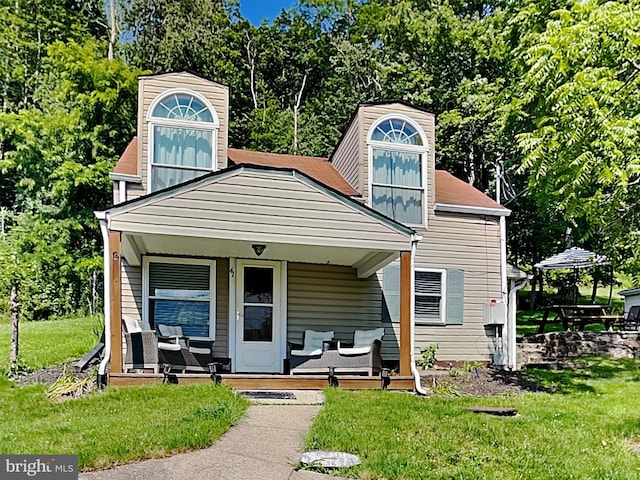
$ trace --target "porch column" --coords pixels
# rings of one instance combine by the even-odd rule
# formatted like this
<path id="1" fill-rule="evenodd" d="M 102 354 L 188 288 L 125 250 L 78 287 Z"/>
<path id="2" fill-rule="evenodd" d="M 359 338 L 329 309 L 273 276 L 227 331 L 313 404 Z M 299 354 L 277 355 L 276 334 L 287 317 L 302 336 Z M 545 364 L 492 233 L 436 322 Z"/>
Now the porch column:
<path id="1" fill-rule="evenodd" d="M 110 319 L 105 319 L 105 321 L 110 321 L 111 352 L 110 358 L 111 368 L 112 373 L 122 373 L 122 344 L 121 287 L 121 232 L 115 232 L 109 231 L 109 242 L 111 262 L 110 266 L 111 280 L 109 289 L 110 293 L 109 297 L 110 305 Z"/>
<path id="2" fill-rule="evenodd" d="M 411 297 L 411 252 L 401 252 L 400 259 L 400 303 L 399 334 L 400 338 L 399 373 L 402 377 L 411 375 Z"/>

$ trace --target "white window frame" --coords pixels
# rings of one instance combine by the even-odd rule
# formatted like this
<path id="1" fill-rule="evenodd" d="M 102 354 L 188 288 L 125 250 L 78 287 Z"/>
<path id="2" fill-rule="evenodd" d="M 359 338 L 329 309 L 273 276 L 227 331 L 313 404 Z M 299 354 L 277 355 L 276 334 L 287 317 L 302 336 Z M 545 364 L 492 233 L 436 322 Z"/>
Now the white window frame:
<path id="1" fill-rule="evenodd" d="M 153 175 L 152 171 L 154 167 L 170 168 L 178 170 L 182 169 L 192 171 L 202 171 L 204 174 L 218 170 L 218 144 L 219 118 L 215 109 L 211 103 L 203 96 L 189 89 L 179 88 L 167 90 L 163 92 L 154 99 L 147 111 L 147 121 L 148 127 L 147 134 L 148 138 L 147 147 L 147 192 L 153 192 L 152 183 Z M 154 163 L 154 126 L 162 126 L 211 132 L 212 136 L 211 168 L 195 167 L 185 167 L 174 165 L 162 164 Z M 153 116 L 153 112 L 160 103 L 172 95 L 189 95 L 201 102 L 207 107 L 212 116 L 212 122 L 188 121 L 177 119 L 171 119 Z"/>
<path id="2" fill-rule="evenodd" d="M 150 256 L 144 256 L 143 261 L 143 305 L 142 307 L 144 320 L 149 324 L 150 320 L 149 303 L 150 299 L 171 300 L 180 300 L 176 297 L 166 298 L 149 295 L 149 263 L 156 263 L 188 264 L 193 265 L 208 265 L 210 268 L 210 273 L 209 282 L 210 286 L 209 305 L 209 337 L 190 337 L 196 340 L 208 340 L 215 341 L 216 327 L 216 300 L 217 296 L 216 281 L 216 261 L 209 259 L 186 258 L 178 257 Z M 206 301 L 189 298 L 188 301 Z"/>
<path id="3" fill-rule="evenodd" d="M 415 311 L 417 294 L 415 290 L 415 283 L 417 283 L 417 273 L 422 272 L 441 273 L 441 285 L 440 308 L 440 320 L 433 320 L 419 319 L 417 313 L 415 315 L 415 323 L 421 325 L 446 325 L 446 312 L 447 278 L 447 269 L 431 268 L 414 268 L 414 276 L 416 279 L 414 283 L 413 299 L 414 303 L 414 313 Z"/>
<path id="4" fill-rule="evenodd" d="M 384 184 L 376 183 L 375 186 L 403 188 L 411 190 L 422 191 L 422 222 L 417 224 L 411 223 L 406 224 L 407 226 L 427 228 L 427 212 L 427 165 L 429 157 L 429 147 L 426 134 L 422 128 L 414 121 L 405 115 L 399 114 L 387 114 L 377 119 L 370 128 L 367 136 L 368 156 L 368 206 L 373 208 L 373 154 L 374 149 L 394 151 L 408 153 L 416 153 L 420 154 L 422 174 L 422 187 L 411 187 L 393 184 Z M 410 145 L 406 144 L 382 141 L 372 139 L 373 133 L 378 126 L 386 121 L 395 119 L 403 121 L 416 130 L 422 141 L 422 145 Z"/>

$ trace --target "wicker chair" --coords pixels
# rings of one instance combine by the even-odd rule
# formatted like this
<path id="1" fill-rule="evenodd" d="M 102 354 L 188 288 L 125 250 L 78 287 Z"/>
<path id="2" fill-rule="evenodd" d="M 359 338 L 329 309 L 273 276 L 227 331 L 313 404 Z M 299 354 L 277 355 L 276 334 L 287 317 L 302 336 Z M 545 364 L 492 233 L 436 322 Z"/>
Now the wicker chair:
<path id="1" fill-rule="evenodd" d="M 319 332 L 312 330 L 305 330 L 303 337 L 303 345 L 289 343 L 290 374 L 303 373 L 323 373 L 327 372 L 330 365 L 326 364 L 328 351 L 328 344 L 333 341 L 334 331 Z"/>
<path id="2" fill-rule="evenodd" d="M 625 331 L 636 331 L 640 330 L 640 306 L 632 306 L 627 313 L 620 321 L 620 328 Z"/>

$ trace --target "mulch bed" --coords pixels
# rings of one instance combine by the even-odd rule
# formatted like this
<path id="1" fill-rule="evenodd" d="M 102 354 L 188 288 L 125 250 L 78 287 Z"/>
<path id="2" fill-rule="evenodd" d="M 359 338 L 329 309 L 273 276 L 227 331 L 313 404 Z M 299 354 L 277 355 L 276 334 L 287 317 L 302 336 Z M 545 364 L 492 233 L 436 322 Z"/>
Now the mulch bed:
<path id="1" fill-rule="evenodd" d="M 533 392 L 552 392 L 552 390 L 533 381 L 523 371 L 509 372 L 497 367 L 477 368 L 470 372 L 466 372 L 455 370 L 448 374 L 432 376 L 426 375 L 422 377 L 422 386 L 436 394 L 451 396 L 459 395 L 482 396 L 488 396 L 506 394 L 513 394 Z"/>

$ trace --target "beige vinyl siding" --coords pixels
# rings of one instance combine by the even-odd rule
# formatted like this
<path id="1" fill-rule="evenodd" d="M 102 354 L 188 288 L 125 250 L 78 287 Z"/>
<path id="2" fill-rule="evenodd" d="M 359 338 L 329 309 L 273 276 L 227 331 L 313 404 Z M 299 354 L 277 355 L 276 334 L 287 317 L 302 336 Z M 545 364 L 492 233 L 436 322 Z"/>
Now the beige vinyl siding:
<path id="1" fill-rule="evenodd" d="M 122 315 L 126 315 L 139 320 L 142 316 L 142 268 L 139 266 L 131 266 L 123 262 L 121 269 L 122 273 L 121 278 L 121 309 Z"/>
<path id="2" fill-rule="evenodd" d="M 146 194 L 146 184 L 143 184 L 127 182 L 126 184 L 127 188 L 126 197 L 127 201 L 135 199 L 140 197 Z"/>
<path id="3" fill-rule="evenodd" d="M 383 340 L 383 359 L 388 360 L 398 360 L 398 335 L 390 323 L 382 323 L 381 318 L 381 289 L 376 275 L 363 279 L 358 279 L 354 268 L 348 267 L 294 263 L 288 263 L 288 317 L 287 340 L 300 344 L 304 330 L 309 329 L 322 331 L 333 330 L 337 340 L 352 341 L 354 329 L 370 329 L 385 327 L 385 336 Z"/>
<path id="4" fill-rule="evenodd" d="M 201 184 L 168 197 L 156 199 L 129 211 L 113 214 L 110 229 L 133 232 L 179 235 L 194 237 L 230 239 L 249 238 L 253 241 L 291 243 L 306 245 L 336 246 L 377 249 L 381 242 L 387 242 L 386 246 L 403 250 L 408 247 L 406 235 L 370 217 L 363 215 L 362 212 L 286 173 L 241 171 L 215 182 Z"/>
<path id="5" fill-rule="evenodd" d="M 147 77 L 140 77 L 139 84 L 138 136 L 139 140 L 139 170 L 142 180 L 142 186 L 145 191 L 148 187 L 149 137 L 149 131 L 147 119 L 148 110 L 153 101 L 169 90 L 183 88 L 198 93 L 207 99 L 215 109 L 219 122 L 217 136 L 217 169 L 227 168 L 227 153 L 228 121 L 229 104 L 228 99 L 228 87 L 201 78 L 185 72 L 167 74 Z M 134 193 L 133 198 L 139 196 Z"/>
<path id="6" fill-rule="evenodd" d="M 424 236 L 418 245 L 415 262 L 415 268 L 456 268 L 464 271 L 464 325 L 434 326 L 416 325 L 415 336 L 416 353 L 429 344 L 438 344 L 437 356 L 438 360 L 454 360 L 471 361 L 490 360 L 495 347 L 495 330 L 484 328 L 484 306 L 492 299 L 500 299 L 500 233 L 498 219 L 480 216 L 451 214 L 431 214 L 429 220 L 429 228 L 419 232 Z"/>
<path id="7" fill-rule="evenodd" d="M 331 162 L 334 167 L 355 189 L 362 194 L 359 171 L 360 154 L 358 133 L 359 134 L 358 120 L 357 116 L 350 125 L 332 157 Z"/>
<path id="8" fill-rule="evenodd" d="M 229 260 L 225 258 L 223 259 L 216 259 L 216 266 L 217 270 L 216 275 L 216 337 L 213 350 L 214 356 L 229 357 L 228 340 L 228 316 L 229 294 L 229 279 L 228 275 L 229 267 Z"/>
<path id="9" fill-rule="evenodd" d="M 381 117 L 395 113 L 408 117 L 421 127 L 425 133 L 428 149 L 428 158 L 423 159 L 423 164 L 427 166 L 427 183 L 426 187 L 427 199 L 427 205 L 433 206 L 435 199 L 434 183 L 435 169 L 435 115 L 419 110 L 398 103 L 393 104 L 360 106 L 360 149 L 362 158 L 360 176 L 360 187 L 365 204 L 369 205 L 368 199 L 369 195 L 369 151 L 367 141 L 371 127 L 378 122 Z"/>

